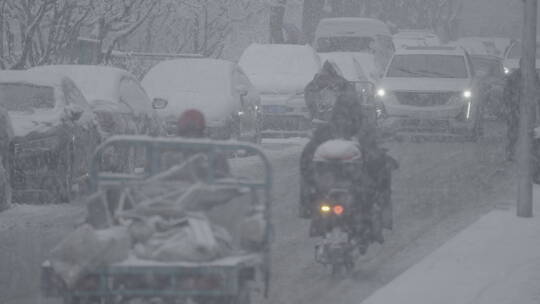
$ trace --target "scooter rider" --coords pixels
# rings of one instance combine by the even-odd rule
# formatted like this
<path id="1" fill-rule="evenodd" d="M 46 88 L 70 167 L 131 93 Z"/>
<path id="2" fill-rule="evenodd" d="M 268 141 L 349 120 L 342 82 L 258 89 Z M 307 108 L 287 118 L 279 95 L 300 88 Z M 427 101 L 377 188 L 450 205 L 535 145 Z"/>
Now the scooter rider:
<path id="1" fill-rule="evenodd" d="M 397 167 L 397 162 L 386 155 L 385 151 L 379 148 L 376 143 L 373 134 L 366 135 L 362 130 L 366 127 L 362 127 L 362 110 L 361 103 L 357 95 L 346 92 L 339 95 L 332 111 L 331 118 L 328 125 L 321 126 L 314 132 L 314 136 L 304 149 L 301 159 L 301 182 L 300 217 L 309 218 L 313 201 L 314 190 L 312 157 L 319 145 L 332 138 L 338 138 L 358 140 L 365 156 L 365 166 L 367 179 L 363 179 L 362 185 L 358 185 L 358 193 L 362 193 L 358 199 L 368 208 L 361 208 L 369 211 L 376 200 L 381 200 L 385 198 L 389 202 L 379 201 L 380 206 L 389 203 L 391 169 Z M 382 243 L 382 227 L 373 230 L 373 239 Z M 389 223 L 386 228 L 392 228 Z"/>
<path id="2" fill-rule="evenodd" d="M 339 96 L 346 92 L 355 93 L 354 85 L 339 74 L 339 68 L 334 64 L 328 61 L 326 61 L 319 72 L 315 75 L 313 80 L 308 83 L 304 91 L 306 106 L 310 113 L 312 119 L 316 119 L 328 122 L 329 118 L 327 115 L 331 115 L 331 109 L 337 100 Z"/>

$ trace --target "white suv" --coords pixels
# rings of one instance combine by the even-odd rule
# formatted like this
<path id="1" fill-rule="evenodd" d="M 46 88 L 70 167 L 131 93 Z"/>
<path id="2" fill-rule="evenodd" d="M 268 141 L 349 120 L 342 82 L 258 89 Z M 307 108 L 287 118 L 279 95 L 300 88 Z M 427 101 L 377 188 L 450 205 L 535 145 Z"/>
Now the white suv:
<path id="1" fill-rule="evenodd" d="M 388 66 L 377 88 L 376 95 L 383 112 L 382 125 L 394 131 L 463 134 L 470 135 L 472 139 L 476 139 L 482 133 L 481 97 L 475 80 L 473 66 L 467 53 L 462 48 L 439 46 L 437 47 L 410 47 L 397 51 Z"/>

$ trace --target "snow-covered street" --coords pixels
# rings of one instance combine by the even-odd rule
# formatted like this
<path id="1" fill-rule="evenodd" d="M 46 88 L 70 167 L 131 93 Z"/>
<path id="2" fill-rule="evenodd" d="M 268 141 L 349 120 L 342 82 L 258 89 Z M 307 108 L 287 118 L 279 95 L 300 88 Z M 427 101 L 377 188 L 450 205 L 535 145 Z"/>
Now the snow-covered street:
<path id="1" fill-rule="evenodd" d="M 511 182 L 505 177 L 501 139 L 494 134 L 502 134 L 500 126 L 492 125 L 482 144 L 460 143 L 392 143 L 388 145 L 391 155 L 397 158 L 401 166 L 397 173 L 393 187 L 395 210 L 395 230 L 387 235 L 384 246 L 371 246 L 367 255 L 357 262 L 357 268 L 352 278 L 337 280 L 331 278 L 329 270 L 314 262 L 313 241 L 307 238 L 308 222 L 297 219 L 296 214 L 297 188 L 289 185 L 299 177 L 296 170 L 277 170 L 276 199 L 274 207 L 276 234 L 276 240 L 273 251 L 274 277 L 271 295 L 267 303 L 358 303 L 429 253 L 494 206 L 502 196 L 512 194 Z M 279 168 L 291 168 L 296 166 L 297 159 L 291 158 L 275 165 Z"/>
<path id="2" fill-rule="evenodd" d="M 505 172 L 500 134 L 503 130 L 502 126 L 490 123 L 485 138 L 478 144 L 471 143 L 403 142 L 388 143 L 389 153 L 400 162 L 400 168 L 395 175 L 393 200 L 395 205 L 395 230 L 386 234 L 386 243 L 381 246 L 372 246 L 365 257 L 361 258 L 352 277 L 339 280 L 331 278 L 329 270 L 315 263 L 313 256 L 314 241 L 307 237 L 308 221 L 297 218 L 298 185 L 299 176 L 298 159 L 304 140 L 268 141 L 262 145 L 273 165 L 275 178 L 273 216 L 275 231 L 275 241 L 273 245 L 273 266 L 272 289 L 268 301 L 256 296 L 258 303 L 358 303 L 424 257 L 497 204 L 513 193 L 512 183 Z M 47 256 L 49 251 L 82 219 L 83 208 L 80 204 L 47 206 L 16 206 L 0 215 L 0 303 L 50 303 L 39 297 L 40 272 L 39 265 Z M 242 170 L 256 170 L 249 158 L 231 160 L 233 169 L 237 167 Z"/>

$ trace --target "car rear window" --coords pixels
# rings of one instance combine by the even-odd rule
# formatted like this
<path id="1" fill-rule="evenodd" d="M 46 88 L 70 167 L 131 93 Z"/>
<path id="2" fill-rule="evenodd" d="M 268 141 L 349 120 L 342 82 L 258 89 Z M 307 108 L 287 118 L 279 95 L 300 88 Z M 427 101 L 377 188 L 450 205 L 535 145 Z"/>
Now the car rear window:
<path id="1" fill-rule="evenodd" d="M 521 58 L 522 54 L 522 48 L 521 43 L 515 43 L 511 48 L 508 54 L 508 58 L 511 59 L 517 59 Z M 537 45 L 536 50 L 536 57 L 539 58 L 540 58 L 540 45 Z"/>
<path id="2" fill-rule="evenodd" d="M 14 83 L 0 83 L 0 104 L 9 111 L 29 111 L 35 109 L 51 109 L 55 107 L 54 87 L 42 86 L 30 84 Z"/>
<path id="3" fill-rule="evenodd" d="M 327 37 L 319 38 L 317 42 L 317 52 L 323 53 L 330 52 L 362 52 L 369 51 L 371 44 L 374 40 L 373 38 L 369 37 L 358 37 L 347 36 L 343 37 Z"/>
<path id="4" fill-rule="evenodd" d="M 409 54 L 407 55 L 395 55 L 388 69 L 387 77 L 418 78 L 469 78 L 464 56 L 456 55 L 426 54 Z"/>

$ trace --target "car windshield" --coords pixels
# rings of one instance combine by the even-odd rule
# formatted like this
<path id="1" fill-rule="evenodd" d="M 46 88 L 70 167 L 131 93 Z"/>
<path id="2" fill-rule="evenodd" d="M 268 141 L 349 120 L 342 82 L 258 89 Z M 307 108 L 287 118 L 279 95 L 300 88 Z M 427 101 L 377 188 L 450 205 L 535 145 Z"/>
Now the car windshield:
<path id="1" fill-rule="evenodd" d="M 522 48 L 521 43 L 515 43 L 510 50 L 508 54 L 508 58 L 511 59 L 517 59 L 521 58 L 522 50 Z M 540 58 L 540 45 L 537 45 L 536 50 L 536 58 Z"/>
<path id="2" fill-rule="evenodd" d="M 22 112 L 31 111 L 35 109 L 51 109 L 55 107 L 54 88 L 47 86 L 42 86 L 30 84 L 14 83 L 0 83 L 0 104 L 9 111 L 18 111 Z"/>
<path id="3" fill-rule="evenodd" d="M 395 55 L 388 69 L 387 77 L 426 78 L 467 78 L 468 74 L 464 57 L 459 55 L 420 54 L 413 54 L 409 55 Z"/>
<path id="4" fill-rule="evenodd" d="M 330 52 L 366 52 L 370 50 L 370 45 L 375 40 L 371 37 L 355 37 L 345 36 L 343 37 L 327 37 L 319 38 L 317 42 L 317 52 L 323 53 Z"/>

